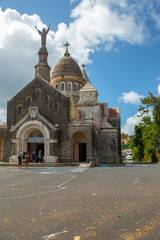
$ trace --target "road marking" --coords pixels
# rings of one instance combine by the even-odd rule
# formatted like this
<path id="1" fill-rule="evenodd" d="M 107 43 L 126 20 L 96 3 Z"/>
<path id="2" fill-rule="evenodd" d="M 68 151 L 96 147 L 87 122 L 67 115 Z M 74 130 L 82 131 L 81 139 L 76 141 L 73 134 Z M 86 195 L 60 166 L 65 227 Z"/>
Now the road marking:
<path id="1" fill-rule="evenodd" d="M 70 172 L 82 172 L 86 170 L 86 168 L 77 168 L 70 170 Z"/>
<path id="2" fill-rule="evenodd" d="M 62 188 L 51 190 L 52 191 L 43 192 L 35 194 L 21 195 L 22 196 L 18 195 L 20 196 L 8 197 L 0 198 L 0 200 L 6 200 L 15 199 L 22 198 L 31 197 L 43 195 L 51 193 L 62 190 L 66 189 L 66 187 L 62 187 Z"/>
<path id="3" fill-rule="evenodd" d="M 109 165 L 103 165 L 101 166 L 99 167 L 101 168 L 109 168 Z"/>
<path id="4" fill-rule="evenodd" d="M 51 174 L 51 172 L 42 172 L 39 174 Z"/>
<path id="5" fill-rule="evenodd" d="M 57 235 L 63 234 L 64 233 L 68 233 L 68 231 L 62 231 L 64 232 L 60 232 L 48 235 L 44 236 L 43 237 L 44 240 L 49 240 L 53 237 Z"/>
<path id="6" fill-rule="evenodd" d="M 40 176 L 36 177 L 34 177 L 20 182 L 14 184 L 8 185 L 4 187 L 0 188 L 0 190 L 1 190 L 11 187 L 16 186 L 28 181 L 38 178 L 42 177 Z"/>
<path id="7" fill-rule="evenodd" d="M 66 181 L 56 187 L 58 188 L 62 186 L 70 181 L 76 177 L 76 175 L 72 177 Z"/>

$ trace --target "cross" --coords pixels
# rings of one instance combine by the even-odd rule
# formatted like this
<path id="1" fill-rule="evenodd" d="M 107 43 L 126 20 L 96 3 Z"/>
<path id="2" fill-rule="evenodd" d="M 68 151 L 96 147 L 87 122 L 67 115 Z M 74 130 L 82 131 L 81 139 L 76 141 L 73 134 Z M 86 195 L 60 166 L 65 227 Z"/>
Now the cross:
<path id="1" fill-rule="evenodd" d="M 68 52 L 68 46 L 70 46 L 70 45 L 67 41 L 64 45 L 66 48 L 66 52 Z"/>

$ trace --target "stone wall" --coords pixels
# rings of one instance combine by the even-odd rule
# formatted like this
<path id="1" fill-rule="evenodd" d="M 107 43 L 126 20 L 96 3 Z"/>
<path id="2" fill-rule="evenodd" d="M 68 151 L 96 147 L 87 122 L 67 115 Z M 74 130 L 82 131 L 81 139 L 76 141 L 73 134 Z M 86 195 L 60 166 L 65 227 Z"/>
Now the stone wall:
<path id="1" fill-rule="evenodd" d="M 5 128 L 0 128 L 0 135 L 2 136 L 3 142 L 3 148 L 2 146 L 3 150 L 3 155 L 2 159 L 0 159 L 1 160 L 4 162 L 9 161 L 9 158 L 11 154 L 11 139 L 10 141 L 11 137 L 11 133 L 8 131 L 7 127 Z"/>
<path id="2" fill-rule="evenodd" d="M 119 149 L 118 140 L 118 131 L 114 130 L 102 130 L 100 133 L 100 162 L 103 163 L 111 164 L 112 163 L 120 163 L 120 159 L 119 152 L 118 147 Z"/>

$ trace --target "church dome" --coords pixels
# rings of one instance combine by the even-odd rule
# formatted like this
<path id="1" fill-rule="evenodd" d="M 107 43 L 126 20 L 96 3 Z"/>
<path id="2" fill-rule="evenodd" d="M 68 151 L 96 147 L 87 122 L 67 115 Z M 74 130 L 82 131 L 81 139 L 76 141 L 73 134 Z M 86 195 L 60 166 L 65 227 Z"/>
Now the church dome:
<path id="1" fill-rule="evenodd" d="M 64 55 L 58 62 L 54 68 L 53 73 L 52 71 L 52 76 L 50 80 L 51 85 L 55 87 L 58 90 L 67 96 L 72 96 L 70 95 L 79 96 L 79 90 L 83 87 L 85 83 L 85 79 L 83 78 L 83 74 L 79 66 L 75 60 L 71 57 L 68 51 L 68 47 L 70 44 L 69 45 L 67 41 L 66 44 L 63 46 L 66 46 L 66 51 Z"/>
<path id="2" fill-rule="evenodd" d="M 56 65 L 52 73 L 52 77 L 65 76 L 73 76 L 82 78 L 82 73 L 80 68 L 76 62 L 69 54 L 67 56 L 65 53 L 64 57 L 61 58 Z"/>

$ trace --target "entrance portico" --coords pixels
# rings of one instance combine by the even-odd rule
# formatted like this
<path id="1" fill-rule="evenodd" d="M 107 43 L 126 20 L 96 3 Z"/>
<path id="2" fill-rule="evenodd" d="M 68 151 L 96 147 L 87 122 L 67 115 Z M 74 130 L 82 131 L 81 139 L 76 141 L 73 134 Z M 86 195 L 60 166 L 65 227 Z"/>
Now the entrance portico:
<path id="1" fill-rule="evenodd" d="M 56 156 L 50 156 L 50 143 L 57 143 L 57 139 L 51 139 L 49 130 L 45 124 L 37 120 L 31 120 L 33 121 L 29 121 L 22 124 L 19 128 L 16 135 L 16 139 L 12 139 L 12 144 L 15 145 L 15 149 L 13 146 L 14 151 L 12 156 L 11 157 L 11 162 L 16 155 L 16 159 L 17 157 L 17 155 L 21 152 L 23 151 L 26 152 L 32 149 L 27 149 L 31 140 L 33 141 L 34 138 L 30 139 L 30 134 L 33 132 L 39 132 L 43 135 L 42 136 L 40 139 L 38 136 L 34 136 L 36 140 L 39 139 L 39 144 L 43 144 L 44 146 L 44 158 L 45 162 L 54 162 L 57 160 Z"/>

